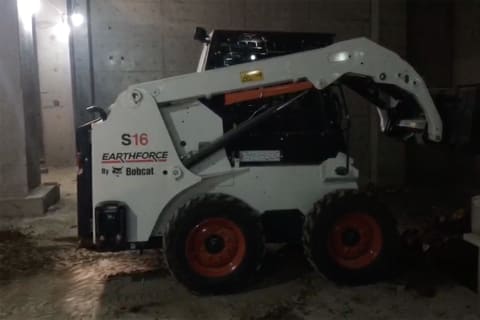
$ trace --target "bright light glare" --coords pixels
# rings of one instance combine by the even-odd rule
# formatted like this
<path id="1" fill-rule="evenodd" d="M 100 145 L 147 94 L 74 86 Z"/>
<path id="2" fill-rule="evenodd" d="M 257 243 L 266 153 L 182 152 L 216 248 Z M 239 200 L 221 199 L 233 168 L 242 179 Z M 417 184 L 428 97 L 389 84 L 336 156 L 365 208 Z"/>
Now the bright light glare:
<path id="1" fill-rule="evenodd" d="M 348 52 L 342 51 L 343 52 L 338 52 L 331 55 L 329 59 L 333 62 L 340 62 L 348 60 L 350 58 L 350 54 Z"/>
<path id="2" fill-rule="evenodd" d="M 261 74 L 261 71 L 259 70 L 251 70 L 253 71 L 249 71 L 248 70 L 247 75 L 252 76 Z"/>
<path id="3" fill-rule="evenodd" d="M 254 61 L 255 59 L 256 61 L 256 55 L 252 54 L 250 57 L 250 60 Z"/>
<path id="4" fill-rule="evenodd" d="M 70 17 L 71 22 L 74 27 L 77 27 L 83 24 L 85 19 L 83 15 L 79 13 L 73 13 Z"/>
<path id="5" fill-rule="evenodd" d="M 68 24 L 64 21 L 62 21 L 58 23 L 53 27 L 53 32 L 58 41 L 67 41 L 70 33 L 70 28 Z"/>
<path id="6" fill-rule="evenodd" d="M 29 15 L 31 16 L 35 14 L 39 11 L 40 7 L 40 0 L 18 0 L 18 11 L 19 9 L 21 15 Z"/>
<path id="7" fill-rule="evenodd" d="M 18 12 L 25 29 L 28 30 L 31 26 L 31 22 L 32 16 L 38 12 L 40 8 L 40 0 L 18 0 L 17 5 Z"/>

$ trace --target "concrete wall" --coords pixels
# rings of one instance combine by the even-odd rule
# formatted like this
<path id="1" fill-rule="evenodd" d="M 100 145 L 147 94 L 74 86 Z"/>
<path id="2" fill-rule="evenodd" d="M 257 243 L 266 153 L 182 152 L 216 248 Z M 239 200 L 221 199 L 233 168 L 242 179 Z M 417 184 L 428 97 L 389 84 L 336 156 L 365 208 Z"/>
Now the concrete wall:
<path id="1" fill-rule="evenodd" d="M 0 144 L 2 148 L 0 159 L 0 198 L 19 197 L 26 195 L 30 189 L 40 185 L 39 159 L 40 155 L 40 142 L 39 99 L 38 76 L 36 65 L 36 54 L 34 44 L 34 31 L 31 16 L 23 14 L 21 20 L 17 8 L 17 0 L 4 0 L 1 5 L 2 13 L 2 19 L 0 19 L 0 43 L 8 45 L 0 45 Z"/>
<path id="2" fill-rule="evenodd" d="M 475 0 L 410 0 L 408 12 L 408 59 L 425 79 L 430 87 L 452 87 L 463 84 L 480 83 L 480 2 Z M 407 170 L 409 183 L 416 184 L 443 186 L 448 185 L 453 189 L 480 188 L 480 158 L 473 155 L 464 148 L 454 147 L 446 145 L 422 145 L 420 146 L 408 146 L 407 159 Z"/>
<path id="3" fill-rule="evenodd" d="M 102 106 L 107 106 L 115 99 L 116 95 L 130 84 L 183 73 L 194 72 L 202 46 L 192 38 L 195 26 L 203 26 L 208 29 L 217 28 L 266 30 L 306 31 L 335 32 L 338 40 L 369 34 L 369 2 L 356 0 L 339 1 L 275 0 L 195 0 L 191 1 L 171 0 L 150 1 L 108 0 L 91 1 L 92 52 L 95 81 L 95 103 Z"/>
<path id="4" fill-rule="evenodd" d="M 480 82 L 480 33 L 480 0 L 463 0 L 459 1 L 449 0 L 408 0 L 408 21 L 407 28 L 409 33 L 408 42 L 408 59 L 424 78 L 430 87 L 448 87 Z"/>
<path id="5" fill-rule="evenodd" d="M 86 68 L 76 68 L 77 92 L 81 92 L 81 97 L 76 98 L 78 108 L 82 108 L 91 103 L 104 107 L 110 105 L 121 91 L 131 84 L 194 71 L 202 46 L 192 38 L 195 26 L 202 26 L 208 29 L 212 28 L 325 32 L 335 33 L 338 40 L 371 35 L 372 19 L 372 2 L 380 3 L 376 15 L 380 32 L 378 40 L 399 53 L 404 54 L 406 45 L 405 38 L 405 0 L 197 0 L 100 0 L 90 1 L 90 8 L 84 0 L 75 2 L 90 14 L 91 53 L 85 51 L 86 46 L 77 46 L 74 52 L 76 63 L 83 65 L 91 58 L 91 75 L 87 75 Z M 374 181 L 380 184 L 402 184 L 404 154 L 403 147 L 379 136 L 376 122 L 371 123 L 376 114 L 369 105 L 352 95 L 348 96 L 352 102 L 351 109 L 353 120 L 352 153 L 362 173 L 361 182 Z M 81 43 L 86 37 L 83 30 L 74 35 L 75 42 Z M 91 76 L 93 85 L 90 92 L 86 83 Z M 88 118 L 81 110 L 79 118 L 84 119 Z M 380 152 L 389 156 L 376 157 Z"/>
<path id="6" fill-rule="evenodd" d="M 480 1 L 476 0 L 463 0 L 461 1 L 454 1 L 454 27 L 453 31 L 454 35 L 453 70 L 453 84 L 457 85 L 480 84 Z M 459 171 L 459 175 L 463 178 L 462 181 L 469 185 L 473 185 L 478 193 L 480 189 L 480 155 L 462 154 L 453 157 L 452 163 L 455 169 Z M 480 126 L 480 123 L 476 123 L 475 126 Z M 477 113 L 480 112 L 477 108 Z"/>
<path id="7" fill-rule="evenodd" d="M 443 88 L 452 86 L 453 74 L 453 64 L 452 62 L 454 49 L 453 38 L 453 12 L 454 6 L 452 0 L 408 0 L 408 21 L 407 25 L 408 43 L 408 53 L 407 57 L 409 61 L 423 77 L 429 87 Z"/>
<path id="8" fill-rule="evenodd" d="M 452 87 L 453 65 L 453 6 L 451 0 L 408 0 L 407 42 L 408 52 L 407 59 L 423 77 L 429 87 Z M 407 178 L 410 184 L 440 184 L 445 181 L 445 168 L 450 166 L 450 150 L 444 145 L 407 145 Z"/>
<path id="9" fill-rule="evenodd" d="M 74 165 L 75 156 L 73 108 L 71 78 L 69 44 L 67 35 L 62 36 L 57 30 L 58 24 L 62 22 L 62 13 L 66 14 L 66 0 L 61 0 L 42 1 L 41 9 L 36 15 L 36 29 L 40 87 L 41 91 L 41 102 L 43 126 L 44 160 L 48 166 L 57 166 Z"/>
<path id="10" fill-rule="evenodd" d="M 476 83 L 480 83 L 480 1 L 476 0 L 464 0 L 460 1 L 454 1 L 454 27 L 453 80 L 455 85 L 469 84 Z"/>

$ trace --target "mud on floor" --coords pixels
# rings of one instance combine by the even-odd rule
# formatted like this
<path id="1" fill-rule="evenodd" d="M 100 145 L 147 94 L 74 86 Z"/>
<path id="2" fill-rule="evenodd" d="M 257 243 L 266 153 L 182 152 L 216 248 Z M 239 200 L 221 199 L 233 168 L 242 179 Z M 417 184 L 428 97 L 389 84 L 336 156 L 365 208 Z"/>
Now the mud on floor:
<path id="1" fill-rule="evenodd" d="M 2 230 L 0 234 L 0 280 L 7 281 L 46 272 L 58 272 L 72 270 L 81 267 L 85 268 L 101 266 L 96 274 L 98 279 L 107 280 L 111 277 L 127 274 L 134 277 L 136 273 L 143 274 L 147 272 L 151 272 L 157 275 L 167 275 L 168 271 L 153 249 L 141 255 L 135 252 L 113 252 L 101 253 L 77 248 L 76 239 L 72 237 L 56 238 L 51 241 L 40 242 L 33 237 L 16 230 Z"/>
<path id="2" fill-rule="evenodd" d="M 171 278 L 157 251 L 149 250 L 141 254 L 136 252 L 100 253 L 77 248 L 74 238 L 66 237 L 49 240 L 39 239 L 17 231 L 1 232 L 2 271 L 7 281 L 0 280 L 0 319 L 188 319 L 288 320 L 313 319 L 408 319 L 414 313 L 420 318 L 450 319 L 468 316 L 472 319 L 478 319 L 475 314 L 476 295 L 451 283 L 444 284 L 434 298 L 426 298 L 405 287 L 405 283 L 401 281 L 361 287 L 340 287 L 312 272 L 303 258 L 299 248 L 292 246 L 281 247 L 267 253 L 264 267 L 259 274 L 255 285 L 244 292 L 223 296 L 195 296 Z"/>
<path id="3" fill-rule="evenodd" d="M 258 320 L 281 319 L 429 319 L 479 319 L 478 298 L 473 292 L 448 279 L 433 277 L 429 263 L 417 263 L 410 267 L 419 273 L 411 277 L 404 275 L 392 281 L 368 286 L 352 287 L 340 287 L 311 271 L 298 247 L 282 247 L 268 253 L 261 271 L 254 285 L 247 290 L 233 295 L 217 296 L 195 296 L 174 280 L 169 274 L 157 251 L 106 253 L 99 253 L 77 248 L 76 240 L 75 195 L 75 171 L 70 169 L 52 170 L 49 174 L 51 181 L 61 182 L 62 201 L 44 216 L 16 221 L 14 228 L 0 233 L 0 319 L 223 319 Z M 463 256 L 459 255 L 454 262 L 463 261 Z M 419 261 L 417 254 L 410 260 Z"/>
<path id="4" fill-rule="evenodd" d="M 49 267 L 52 263 L 52 259 L 48 253 L 46 248 L 37 247 L 31 237 L 28 236 L 17 230 L 5 230 L 0 232 L 0 280 L 8 280 L 20 276 L 24 276 L 32 274 Z"/>

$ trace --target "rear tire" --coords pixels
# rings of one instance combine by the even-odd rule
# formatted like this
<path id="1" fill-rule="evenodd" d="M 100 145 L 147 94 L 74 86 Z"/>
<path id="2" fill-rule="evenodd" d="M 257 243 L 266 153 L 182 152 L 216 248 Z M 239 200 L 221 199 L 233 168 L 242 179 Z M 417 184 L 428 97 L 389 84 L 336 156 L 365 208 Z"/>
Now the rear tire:
<path id="1" fill-rule="evenodd" d="M 395 222 L 385 206 L 377 202 L 373 196 L 363 194 L 353 191 L 342 191 L 326 195 L 323 199 L 315 204 L 314 208 L 307 217 L 304 227 L 303 241 L 305 254 L 313 267 L 324 274 L 329 278 L 339 283 L 360 284 L 365 284 L 385 279 L 392 275 L 396 265 L 399 240 Z"/>
<path id="2" fill-rule="evenodd" d="M 260 220 L 256 212 L 242 201 L 229 196 L 218 194 L 207 194 L 189 201 L 186 205 L 179 209 L 176 215 L 172 217 L 164 237 L 164 252 L 167 263 L 171 272 L 177 280 L 194 292 L 203 293 L 214 293 L 234 292 L 246 286 L 252 277 L 260 266 L 265 251 L 265 247 Z"/>

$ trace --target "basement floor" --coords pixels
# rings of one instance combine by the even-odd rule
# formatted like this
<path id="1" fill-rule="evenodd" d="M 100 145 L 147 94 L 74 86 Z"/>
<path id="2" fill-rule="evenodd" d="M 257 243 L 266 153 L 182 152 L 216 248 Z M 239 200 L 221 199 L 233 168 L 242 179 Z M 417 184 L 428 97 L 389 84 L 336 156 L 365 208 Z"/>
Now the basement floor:
<path id="1" fill-rule="evenodd" d="M 17 220 L 0 221 L 0 261 L 0 319 L 229 319 L 255 320 L 266 319 L 480 319 L 479 306 L 480 298 L 472 291 L 430 263 L 415 263 L 408 270 L 389 282 L 366 286 L 348 287 L 336 285 L 311 271 L 298 248 L 286 246 L 269 250 L 264 267 L 255 286 L 240 294 L 202 297 L 193 295 L 171 278 L 158 251 L 110 253 L 98 253 L 76 248 L 76 217 L 75 170 L 71 168 L 53 169 L 43 177 L 45 182 L 54 181 L 61 183 L 62 200 L 42 217 Z"/>

